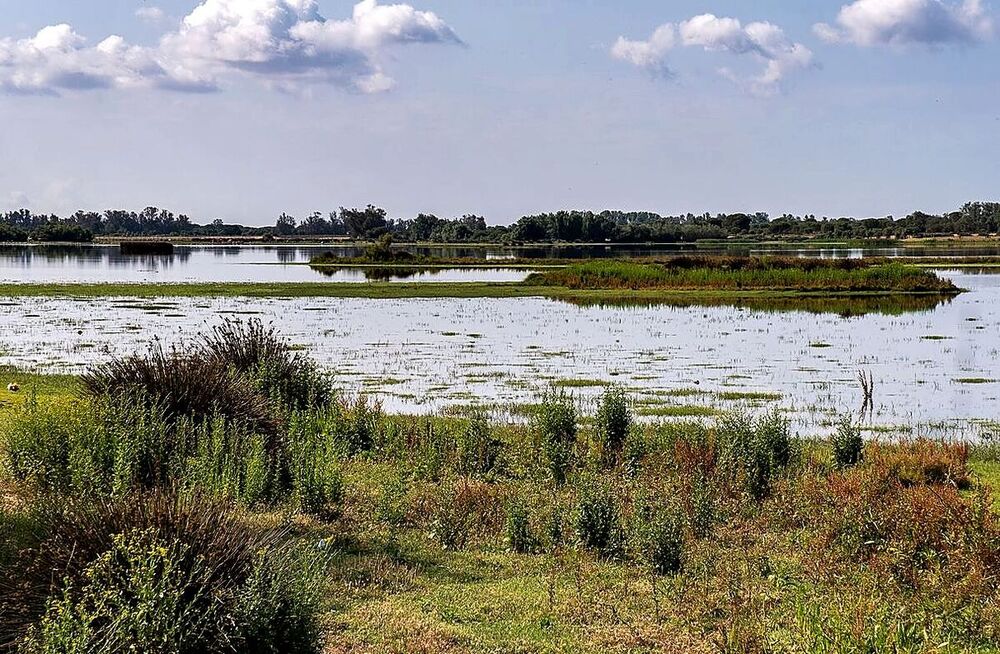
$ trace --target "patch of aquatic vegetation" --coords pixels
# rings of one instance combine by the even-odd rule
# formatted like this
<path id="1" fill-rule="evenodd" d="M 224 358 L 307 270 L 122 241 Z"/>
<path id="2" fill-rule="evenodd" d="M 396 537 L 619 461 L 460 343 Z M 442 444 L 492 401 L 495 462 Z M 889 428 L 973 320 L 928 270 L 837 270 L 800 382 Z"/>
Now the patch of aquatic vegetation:
<path id="1" fill-rule="evenodd" d="M 781 400 L 782 394 L 773 392 L 753 391 L 723 391 L 715 393 L 718 399 L 726 401 L 744 401 L 767 402 L 772 402 Z"/>
<path id="2" fill-rule="evenodd" d="M 798 258 L 685 256 L 659 265 L 617 260 L 590 261 L 572 266 L 535 273 L 528 277 L 525 284 L 552 285 L 575 289 L 619 289 L 735 290 L 826 291 L 843 292 L 958 293 L 959 289 L 949 280 L 938 277 L 934 272 L 898 263 L 857 259 L 816 259 Z"/>
<path id="3" fill-rule="evenodd" d="M 956 383 L 961 384 L 970 384 L 974 385 L 983 384 L 990 384 L 997 383 L 997 379 L 978 377 L 963 377 L 952 380 Z"/>

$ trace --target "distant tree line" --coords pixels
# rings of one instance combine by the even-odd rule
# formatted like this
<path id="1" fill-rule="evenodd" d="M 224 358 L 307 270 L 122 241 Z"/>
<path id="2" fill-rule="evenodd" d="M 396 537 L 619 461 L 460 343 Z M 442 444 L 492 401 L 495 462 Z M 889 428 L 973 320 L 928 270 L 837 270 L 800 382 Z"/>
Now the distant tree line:
<path id="1" fill-rule="evenodd" d="M 936 215 L 917 212 L 896 220 L 892 217 L 863 219 L 784 215 L 774 218 L 765 213 L 699 214 L 664 216 L 653 212 L 591 211 L 564 211 L 524 216 L 511 226 L 488 225 L 482 216 L 466 215 L 452 220 L 422 213 L 411 219 L 390 219 L 384 209 L 371 205 L 364 208 L 342 208 L 330 213 L 314 212 L 301 220 L 282 212 L 273 227 L 248 227 L 216 220 L 204 225 L 193 223 L 188 217 L 151 206 L 139 212 L 109 210 L 102 212 L 79 211 L 67 218 L 21 210 L 0 215 L 0 241 L 90 241 L 96 236 L 338 237 L 373 240 L 390 233 L 395 241 L 467 243 L 472 242 L 610 242 L 614 243 L 685 242 L 712 239 L 745 238 L 889 239 L 894 238 L 997 234 L 1000 230 L 1000 202 L 972 202 L 951 213 Z"/>

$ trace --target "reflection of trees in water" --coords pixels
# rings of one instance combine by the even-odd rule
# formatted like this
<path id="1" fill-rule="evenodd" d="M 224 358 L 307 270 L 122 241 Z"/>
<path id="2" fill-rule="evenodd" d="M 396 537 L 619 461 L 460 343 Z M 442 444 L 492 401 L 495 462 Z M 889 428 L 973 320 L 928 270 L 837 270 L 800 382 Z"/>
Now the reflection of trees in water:
<path id="1" fill-rule="evenodd" d="M 332 267 L 326 266 L 312 269 L 327 277 L 333 277 L 346 272 L 353 273 L 358 276 L 363 275 L 367 281 L 396 281 L 410 279 L 419 275 L 427 274 L 434 275 L 445 271 L 445 269 L 435 268 L 365 267 Z"/>
<path id="2" fill-rule="evenodd" d="M 99 267 L 103 266 L 114 269 L 157 266 L 162 267 L 171 267 L 176 264 L 186 264 L 191 256 L 191 250 L 177 249 L 170 255 L 122 255 L 117 246 L 63 245 L 42 245 L 22 246 L 0 246 L 0 260 L 12 266 L 27 268 L 32 266 L 34 262 L 41 262 L 47 265 L 61 265 L 65 267 Z"/>

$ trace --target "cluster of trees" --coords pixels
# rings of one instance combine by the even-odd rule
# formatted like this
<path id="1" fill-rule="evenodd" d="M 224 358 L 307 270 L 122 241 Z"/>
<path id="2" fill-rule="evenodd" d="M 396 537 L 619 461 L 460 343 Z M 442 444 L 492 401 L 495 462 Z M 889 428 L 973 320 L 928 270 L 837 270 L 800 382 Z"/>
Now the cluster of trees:
<path id="1" fill-rule="evenodd" d="M 616 243 L 677 242 L 734 238 L 785 238 L 884 239 L 922 236 L 983 235 L 1000 233 L 1000 202 L 974 202 L 941 216 L 917 212 L 898 220 L 892 217 L 864 219 L 784 215 L 773 219 L 766 213 L 743 213 L 664 216 L 653 212 L 591 211 L 564 211 L 524 216 L 511 226 L 488 225 L 483 217 L 472 214 L 450 220 L 423 213 L 412 219 L 390 219 L 384 209 L 371 205 L 364 208 L 344 208 L 328 213 L 315 212 L 300 221 L 283 212 L 272 227 L 247 227 L 216 220 L 203 226 L 192 222 L 188 217 L 151 206 L 139 212 L 109 210 L 102 213 L 79 211 L 66 219 L 23 210 L 0 214 L 0 241 L 33 240 L 91 241 L 95 235 L 142 236 L 256 236 L 307 237 L 326 236 L 373 240 L 390 233 L 396 241 L 451 242 L 612 242 Z"/>

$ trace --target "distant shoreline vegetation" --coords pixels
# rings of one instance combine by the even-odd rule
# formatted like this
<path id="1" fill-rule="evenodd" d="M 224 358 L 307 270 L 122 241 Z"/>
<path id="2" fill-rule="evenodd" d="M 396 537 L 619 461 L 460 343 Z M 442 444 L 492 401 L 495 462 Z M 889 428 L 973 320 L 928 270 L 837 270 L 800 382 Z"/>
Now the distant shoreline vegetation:
<path id="1" fill-rule="evenodd" d="M 327 212 L 315 212 L 301 219 L 282 213 L 272 226 L 254 227 L 225 223 L 221 218 L 199 225 L 186 215 L 150 206 L 138 212 L 122 210 L 78 211 L 68 217 L 34 213 L 25 209 L 0 214 L 0 242 L 48 241 L 88 242 L 97 237 L 215 237 L 264 239 L 338 238 L 373 241 L 388 233 L 396 242 L 453 243 L 688 243 L 725 239 L 776 240 L 949 238 L 956 236 L 996 236 L 1000 231 L 1000 202 L 969 202 L 953 212 L 937 215 L 917 211 L 903 218 L 835 218 L 785 214 L 775 218 L 765 213 L 690 214 L 667 216 L 652 212 L 601 211 L 563 211 L 523 216 L 510 226 L 488 225 L 484 217 L 470 214 L 453 220 L 422 213 L 412 218 L 390 218 L 385 210 L 373 205 Z"/>

